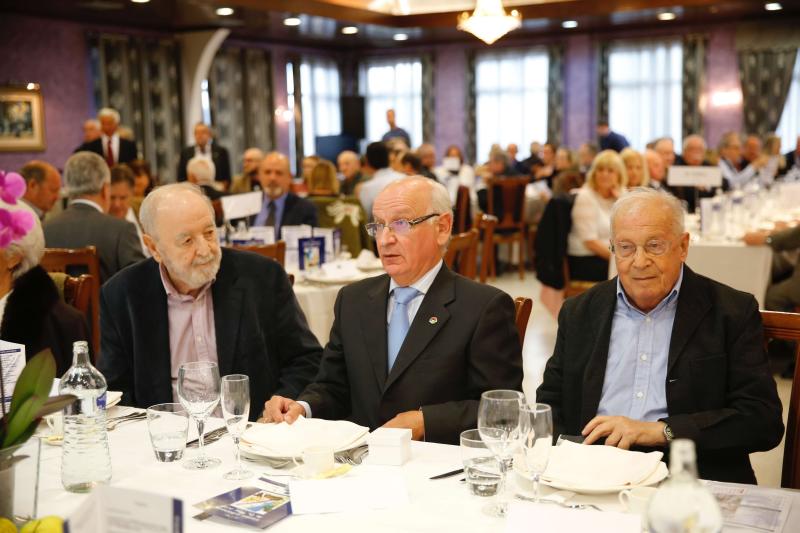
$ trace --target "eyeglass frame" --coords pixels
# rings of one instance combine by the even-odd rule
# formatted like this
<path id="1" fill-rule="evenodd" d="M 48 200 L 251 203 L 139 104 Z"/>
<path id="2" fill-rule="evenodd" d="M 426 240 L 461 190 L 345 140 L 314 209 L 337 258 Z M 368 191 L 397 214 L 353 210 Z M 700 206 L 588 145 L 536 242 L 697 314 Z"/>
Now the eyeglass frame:
<path id="1" fill-rule="evenodd" d="M 397 235 L 404 235 L 409 233 L 415 226 L 436 216 L 441 216 L 441 213 L 432 213 L 410 220 L 401 218 L 393 221 L 387 224 L 385 223 L 372 222 L 364 225 L 366 231 L 369 236 L 376 238 L 383 230 L 388 228 Z M 403 222 L 408 224 L 408 230 L 398 232 L 398 231 L 390 226 L 399 222 Z"/>
<path id="2" fill-rule="evenodd" d="M 613 241 L 609 241 L 609 250 L 614 256 L 620 259 L 629 259 L 635 257 L 639 248 L 641 248 L 646 256 L 651 258 L 655 257 L 659 257 L 665 254 L 672 246 L 672 241 L 665 239 L 648 239 L 645 244 L 637 244 L 630 241 L 621 241 L 624 242 L 628 242 L 634 245 L 633 252 L 626 256 L 618 254 L 617 252 L 619 248 Z M 652 253 L 647 250 L 647 245 L 653 241 L 666 244 L 664 250 L 658 253 Z"/>

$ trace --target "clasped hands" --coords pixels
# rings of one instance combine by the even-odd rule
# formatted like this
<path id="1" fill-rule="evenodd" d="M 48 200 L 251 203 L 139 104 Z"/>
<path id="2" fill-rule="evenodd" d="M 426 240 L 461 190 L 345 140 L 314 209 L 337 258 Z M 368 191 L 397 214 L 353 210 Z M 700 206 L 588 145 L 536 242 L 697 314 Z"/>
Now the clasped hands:
<path id="1" fill-rule="evenodd" d="M 300 415 L 305 415 L 305 411 L 304 406 L 294 400 L 280 396 L 272 396 L 265 404 L 262 416 L 263 422 L 286 422 L 290 424 L 294 423 Z M 412 430 L 412 440 L 422 440 L 425 434 L 423 413 L 420 409 L 416 411 L 408 411 L 397 414 L 395 417 L 385 423 L 382 427 L 393 428 L 407 428 Z"/>
<path id="2" fill-rule="evenodd" d="M 582 434 L 585 438 L 584 444 L 592 444 L 605 436 L 605 445 L 617 447 L 623 449 L 629 449 L 633 446 L 653 447 L 666 445 L 666 439 L 664 435 L 665 422 L 648 422 L 635 420 L 622 416 L 596 416 L 582 429 Z"/>

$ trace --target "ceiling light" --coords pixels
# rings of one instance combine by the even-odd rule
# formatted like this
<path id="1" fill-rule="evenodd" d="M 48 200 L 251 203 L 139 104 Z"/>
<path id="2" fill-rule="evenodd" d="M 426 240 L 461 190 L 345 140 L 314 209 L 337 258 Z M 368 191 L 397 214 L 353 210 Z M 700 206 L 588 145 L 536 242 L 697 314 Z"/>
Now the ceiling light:
<path id="1" fill-rule="evenodd" d="M 393 40 L 398 41 L 405 41 L 408 39 L 408 35 L 404 33 L 398 33 L 393 35 Z"/>
<path id="2" fill-rule="evenodd" d="M 301 25 L 302 22 L 300 18 L 296 17 L 290 17 L 283 20 L 284 26 L 288 26 L 292 27 Z"/>
<path id="3" fill-rule="evenodd" d="M 26 89 L 31 91 L 35 89 L 36 88 L 36 84 L 32 82 L 30 82 L 26 85 Z"/>
<path id="4" fill-rule="evenodd" d="M 457 29 L 471 33 L 481 40 L 490 45 L 509 32 L 521 26 L 521 16 L 518 11 L 513 10 L 507 15 L 500 0 L 477 0 L 475 9 L 471 15 L 467 12 L 463 12 L 458 18 Z"/>
<path id="5" fill-rule="evenodd" d="M 341 32 L 346 35 L 350 35 L 357 34 L 358 32 L 358 28 L 354 26 L 347 26 L 342 28 Z"/>
<path id="6" fill-rule="evenodd" d="M 562 27 L 566 29 L 576 28 L 578 26 L 578 22 L 574 20 L 568 20 L 561 23 Z"/>
<path id="7" fill-rule="evenodd" d="M 137 3 L 141 4 L 148 3 L 151 1 L 149 0 L 130 0 L 134 3 Z"/>
<path id="8" fill-rule="evenodd" d="M 764 7 L 768 11 L 778 11 L 783 9 L 781 4 L 778 2 L 769 2 L 771 3 L 766 3 Z"/>
<path id="9" fill-rule="evenodd" d="M 670 21 L 675 19 L 676 18 L 676 14 L 672 12 L 662 12 L 657 15 L 657 18 L 662 21 Z"/>

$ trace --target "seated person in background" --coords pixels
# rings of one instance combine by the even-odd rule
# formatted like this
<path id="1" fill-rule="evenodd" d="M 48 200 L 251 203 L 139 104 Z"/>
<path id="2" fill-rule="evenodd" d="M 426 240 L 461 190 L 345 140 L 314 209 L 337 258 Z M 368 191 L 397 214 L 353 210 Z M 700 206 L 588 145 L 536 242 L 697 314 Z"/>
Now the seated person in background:
<path id="1" fill-rule="evenodd" d="M 589 281 L 600 281 L 608 279 L 608 274 L 610 254 L 607 243 L 610 236 L 610 214 L 612 206 L 623 190 L 627 182 L 627 175 L 621 157 L 613 150 L 605 150 L 596 157 L 588 174 L 586 182 L 577 193 L 572 211 L 572 225 L 568 237 L 567 259 L 571 279 Z"/>
<path id="2" fill-rule="evenodd" d="M 677 155 L 674 150 L 674 141 L 668 137 L 664 137 L 656 140 L 654 144 L 653 148 L 661 157 L 666 168 L 676 164 L 681 164 L 676 162 L 677 158 Z"/>
<path id="3" fill-rule="evenodd" d="M 666 179 L 667 177 L 667 170 L 663 160 L 658 153 L 651 149 L 646 149 L 644 156 L 649 178 L 648 186 L 655 189 L 667 189 Z"/>
<path id="4" fill-rule="evenodd" d="M 262 210 L 251 219 L 251 225 L 258 226 L 270 226 L 275 228 L 275 240 L 280 240 L 282 226 L 308 224 L 306 225 L 318 226 L 318 219 L 317 210 L 313 203 L 296 195 L 290 191 L 292 180 L 289 162 L 286 156 L 278 152 L 271 152 L 265 156 L 259 167 L 258 180 L 264 195 Z"/>
<path id="5" fill-rule="evenodd" d="M 800 249 L 800 226 L 788 228 L 784 226 L 775 231 L 759 231 L 746 233 L 743 237 L 744 242 L 749 245 L 757 246 L 766 245 L 771 247 L 774 251 L 772 269 L 772 282 L 767 289 L 765 301 L 765 309 L 769 310 L 787 312 L 794 312 L 795 308 L 800 305 L 800 271 L 797 267 L 796 258 L 780 252 L 794 252 Z"/>
<path id="6" fill-rule="evenodd" d="M 515 172 L 520 175 L 532 175 L 535 167 L 542 164 L 541 155 L 542 147 L 540 143 L 536 141 L 530 143 L 530 153 L 529 157 L 521 161 Z"/>
<path id="7" fill-rule="evenodd" d="M 675 159 L 675 165 L 684 166 L 712 166 L 710 162 L 706 159 L 706 151 L 707 147 L 705 141 L 701 135 L 693 134 L 686 137 L 683 142 L 682 153 Z M 715 195 L 715 189 L 704 187 L 698 188 L 690 186 L 670 186 L 666 189 L 671 192 L 680 199 L 686 202 L 688 212 L 694 212 L 697 207 L 699 207 L 698 199 L 711 197 Z M 728 185 L 723 181 L 722 189 L 727 191 Z"/>
<path id="8" fill-rule="evenodd" d="M 101 284 L 124 267 L 144 259 L 141 245 L 134 226 L 129 222 L 107 215 L 110 198 L 110 171 L 106 163 L 99 155 L 89 152 L 78 152 L 70 157 L 65 164 L 64 173 L 65 186 L 69 192 L 70 204 L 66 210 L 50 219 L 44 226 L 45 246 L 52 248 L 80 248 L 95 245 L 100 266 Z"/>
<path id="9" fill-rule="evenodd" d="M 248 148 L 243 154 L 242 158 L 243 164 L 243 170 L 242 174 L 234 176 L 230 191 L 231 194 L 238 194 L 251 192 L 258 187 L 258 183 L 257 179 L 259 166 L 265 154 L 258 148 Z"/>
<path id="10" fill-rule="evenodd" d="M 643 154 L 629 147 L 623 150 L 620 154 L 626 169 L 627 181 L 626 186 L 631 189 L 637 187 L 648 187 L 650 179 L 647 166 Z"/>
<path id="11" fill-rule="evenodd" d="M 356 187 L 363 181 L 366 181 L 367 177 L 362 174 L 361 167 L 361 162 L 359 156 L 354 152 L 349 150 L 345 150 L 338 155 L 337 159 L 338 169 L 343 178 L 340 185 L 340 193 L 346 196 L 354 196 Z"/>
<path id="12" fill-rule="evenodd" d="M 762 156 L 762 143 L 760 138 L 756 135 L 747 135 L 743 144 L 741 161 L 739 165 L 743 167 L 753 163 Z"/>
<path id="13" fill-rule="evenodd" d="M 768 159 L 766 163 L 759 172 L 759 179 L 763 186 L 773 183 L 776 177 L 784 174 L 787 170 L 786 161 L 781 152 L 781 138 L 775 134 L 767 136 L 764 143 L 763 154 Z"/>
<path id="14" fill-rule="evenodd" d="M 590 143 L 582 143 L 578 150 L 578 164 L 580 172 L 586 175 L 591 167 L 594 159 L 599 151 L 597 145 Z"/>
<path id="15" fill-rule="evenodd" d="M 156 185 L 155 180 L 151 172 L 149 163 L 145 160 L 141 159 L 137 159 L 127 164 L 130 169 L 134 172 L 134 185 L 133 194 L 130 203 L 137 217 L 142 202 L 145 196 L 151 192 Z"/>
<path id="16" fill-rule="evenodd" d="M 612 131 L 609 126 L 608 121 L 602 120 L 597 123 L 597 132 L 599 144 L 599 149 L 603 151 L 607 150 L 611 150 L 618 152 L 629 146 L 629 142 L 622 134 Z"/>
<path id="17" fill-rule="evenodd" d="M 215 173 L 215 169 L 213 161 L 203 157 L 195 157 L 188 160 L 186 171 L 187 181 L 199 186 L 207 197 L 212 201 L 217 200 L 226 195 L 214 187 Z"/>
<path id="18" fill-rule="evenodd" d="M 116 165 L 111 168 L 110 202 L 109 215 L 119 219 L 127 221 L 134 225 L 144 254 L 149 257 L 149 252 L 144 244 L 142 233 L 137 216 L 130 205 L 130 201 L 132 197 L 134 185 L 134 176 L 133 172 L 126 164 L 121 165 Z"/>
<path id="19" fill-rule="evenodd" d="M 533 168 L 533 181 L 545 180 L 547 184 L 548 188 L 552 189 L 552 181 L 558 172 L 555 163 L 555 156 L 557 148 L 555 144 L 547 142 L 543 145 L 542 152 L 541 164 Z"/>
<path id="20" fill-rule="evenodd" d="M 309 196 L 338 196 L 340 186 L 336 171 L 336 167 L 329 161 L 321 158 L 312 171 L 310 179 L 308 183 L 309 189 Z"/>
<path id="21" fill-rule="evenodd" d="M 311 155 L 303 158 L 301 164 L 301 169 L 302 173 L 301 176 L 304 182 L 307 186 L 311 178 L 311 174 L 315 166 L 320 162 L 321 158 L 315 155 Z"/>
<path id="22" fill-rule="evenodd" d="M 521 350 L 514 324 L 514 301 L 503 291 L 455 275 L 441 261 L 450 237 L 453 217 L 448 194 L 442 185 L 423 177 L 409 177 L 388 185 L 375 201 L 370 233 L 374 235 L 387 274 L 357 282 L 340 290 L 335 307 L 335 320 L 317 377 L 299 396 L 275 396 L 265 405 L 263 417 L 270 422 L 293 422 L 300 415 L 329 419 L 347 419 L 375 430 L 379 426 L 409 428 L 413 439 L 456 444 L 462 431 L 476 426 L 478 405 L 482 392 L 492 389 L 520 389 L 522 377 Z"/>
<path id="23" fill-rule="evenodd" d="M 411 152 L 406 152 L 402 157 L 401 161 L 404 174 L 408 176 L 421 175 L 422 167 L 420 160 L 418 156 Z"/>
<path id="24" fill-rule="evenodd" d="M 475 171 L 472 166 L 466 163 L 461 149 L 455 145 L 450 145 L 447 149 L 441 166 L 435 168 L 434 171 L 438 181 L 445 185 L 450 195 L 453 206 L 456 203 L 458 186 L 465 186 L 469 188 L 471 209 L 473 213 L 477 211 L 478 205 L 476 190 L 476 184 Z"/>
<path id="25" fill-rule="evenodd" d="M 390 168 L 389 169 L 389 153 L 386 144 L 382 142 L 376 142 L 368 144 L 365 155 L 365 170 L 373 177 L 368 181 L 364 182 L 357 190 L 357 196 L 368 217 L 371 216 L 373 202 L 379 193 L 391 182 L 401 179 L 405 175 Z"/>
<path id="26" fill-rule="evenodd" d="M 800 135 L 798 135 L 795 148 L 784 155 L 786 162 L 786 166 L 787 170 L 791 170 L 792 168 L 796 167 L 800 168 Z"/>
<path id="27" fill-rule="evenodd" d="M 727 188 L 739 186 L 740 187 L 746 184 L 757 175 L 758 171 L 767 163 L 768 158 L 761 155 L 752 162 L 745 165 L 741 165 L 742 157 L 741 158 L 742 146 L 739 134 L 735 132 L 726 132 L 721 139 L 718 148 L 720 158 L 718 165 L 722 172 L 723 178 Z"/>
<path id="28" fill-rule="evenodd" d="M 487 163 L 480 168 L 480 179 L 476 184 L 476 188 L 479 207 L 483 212 L 489 213 L 488 202 L 487 181 L 491 179 L 498 179 L 510 177 L 521 177 L 509 166 L 507 153 L 500 148 L 491 150 L 489 159 Z M 499 195 L 495 195 L 494 213 L 499 214 L 502 209 L 502 199 Z"/>
<path id="29" fill-rule="evenodd" d="M 0 207 L 12 213 L 22 211 L 30 212 L 34 227 L 24 235 L 0 249 L 0 338 L 6 341 L 25 345 L 26 359 L 30 359 L 42 350 L 50 348 L 56 363 L 56 376 L 60 377 L 72 364 L 72 342 L 90 339 L 85 317 L 79 311 L 66 304 L 60 296 L 57 288 L 50 276 L 38 265 L 44 254 L 44 239 L 41 224 L 30 208 L 23 204 L 9 205 L 0 200 Z"/>
<path id="30" fill-rule="evenodd" d="M 220 248 L 214 223 L 214 212 L 208 199 L 196 185 L 181 183 L 159 187 L 145 199 L 140 213 L 146 241 L 153 256 L 114 277 L 102 290 L 100 315 L 102 356 L 98 367 L 108 381 L 109 389 L 123 391 L 123 404 L 140 407 L 177 400 L 176 390 L 179 366 L 184 363 L 207 360 L 218 362 L 220 374 L 242 373 L 249 376 L 251 404 L 259 407 L 273 394 L 296 396 L 310 381 L 318 369 L 321 349 L 309 328 L 285 273 L 278 263 L 256 254 Z M 252 409 L 252 419 L 258 415 L 258 409 Z"/>
<path id="31" fill-rule="evenodd" d="M 19 172 L 26 181 L 26 191 L 21 200 L 29 206 L 42 222 L 47 213 L 51 211 L 60 197 L 61 187 L 61 177 L 57 169 L 44 161 L 33 160 L 25 164 Z"/>
<path id="32" fill-rule="evenodd" d="M 436 151 L 434 145 L 429 143 L 424 143 L 418 147 L 415 154 L 419 159 L 421 167 L 418 174 L 431 179 L 436 179 L 433 169 L 436 163 Z"/>
<path id="33" fill-rule="evenodd" d="M 404 173 L 403 162 L 403 157 L 410 151 L 401 140 L 397 139 L 387 143 L 389 158 L 389 168 L 399 173 Z"/>
<path id="34" fill-rule="evenodd" d="M 567 171 L 578 170 L 578 164 L 574 152 L 568 148 L 564 147 L 559 147 L 556 151 L 554 161 L 554 166 L 557 173 Z"/>
<path id="35" fill-rule="evenodd" d="M 694 440 L 700 478 L 743 483 L 756 483 L 748 454 L 773 448 L 780 442 L 783 432 L 781 406 L 764 351 L 762 324 L 754 297 L 696 274 L 685 265 L 690 235 L 683 230 L 683 212 L 679 201 L 665 192 L 639 188 L 618 200 L 612 211 L 612 243 L 619 276 L 565 302 L 560 313 L 556 345 L 536 394 L 537 401 L 552 405 L 554 434 L 584 435 L 586 445 L 599 442 L 625 449 L 666 450 L 674 437 Z"/>

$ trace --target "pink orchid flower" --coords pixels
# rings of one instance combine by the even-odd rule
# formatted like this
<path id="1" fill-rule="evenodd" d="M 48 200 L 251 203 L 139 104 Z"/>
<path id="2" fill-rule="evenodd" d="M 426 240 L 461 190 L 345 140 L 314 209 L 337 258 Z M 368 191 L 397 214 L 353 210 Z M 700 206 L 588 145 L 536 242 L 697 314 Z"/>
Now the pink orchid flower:
<path id="1" fill-rule="evenodd" d="M 24 179 L 19 174 L 12 172 L 7 172 L 0 170 L 0 199 L 9 204 L 16 204 L 17 199 L 21 198 L 24 194 L 26 189 L 26 184 Z"/>
<path id="2" fill-rule="evenodd" d="M 5 209 L 0 209 L 0 249 L 6 248 L 11 243 L 25 236 L 35 225 L 35 219 L 32 212 L 25 210 L 9 211 Z"/>

